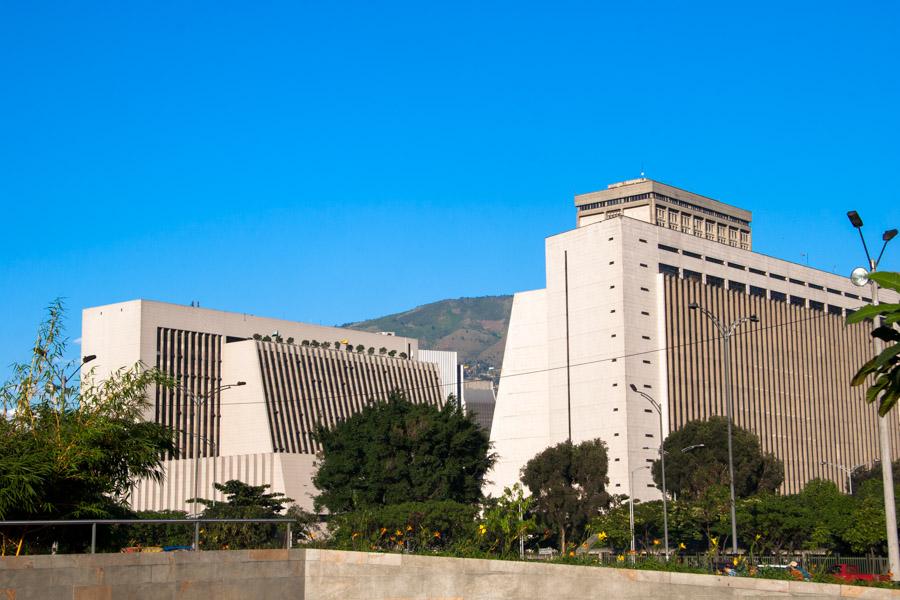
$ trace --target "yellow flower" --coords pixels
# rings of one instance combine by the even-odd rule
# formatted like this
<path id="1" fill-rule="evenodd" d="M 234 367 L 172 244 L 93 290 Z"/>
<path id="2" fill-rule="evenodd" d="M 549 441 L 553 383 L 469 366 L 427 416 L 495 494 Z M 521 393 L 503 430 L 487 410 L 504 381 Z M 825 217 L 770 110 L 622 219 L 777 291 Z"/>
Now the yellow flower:
<path id="1" fill-rule="evenodd" d="M 756 534 L 754 539 L 756 540 L 754 541 L 759 541 L 761 538 L 762 537 L 761 534 Z"/>
<path id="2" fill-rule="evenodd" d="M 434 538 L 439 539 L 441 538 L 441 533 L 438 531 L 434 531 L 433 536 Z"/>
<path id="3" fill-rule="evenodd" d="M 569 554 L 570 557 L 574 557 L 575 556 L 575 552 L 574 551 L 570 551 Z"/>
<path id="4" fill-rule="evenodd" d="M 684 550 L 686 549 L 686 545 L 683 543 L 679 543 L 678 548 L 680 550 Z"/>
<path id="5" fill-rule="evenodd" d="M 716 547 L 718 544 L 718 537 L 711 537 L 710 539 L 712 546 Z"/>
<path id="6" fill-rule="evenodd" d="M 380 530 L 380 534 L 383 535 L 387 532 L 387 529 L 384 527 L 383 526 Z"/>
<path id="7" fill-rule="evenodd" d="M 360 536 L 359 532 L 353 532 L 351 537 L 353 538 L 351 539 L 355 539 Z"/>
<path id="8" fill-rule="evenodd" d="M 483 524 L 479 524 L 478 530 L 479 534 L 483 536 L 487 533 L 487 527 Z"/>
<path id="9" fill-rule="evenodd" d="M 390 541 L 396 541 L 396 537 L 394 536 L 390 536 Z"/>
<path id="10" fill-rule="evenodd" d="M 605 541 L 608 537 L 607 533 L 605 531 L 602 531 L 596 535 L 599 542 Z"/>
<path id="11" fill-rule="evenodd" d="M 403 536 L 403 532 L 399 529 L 398 528 L 395 532 L 395 535 L 399 537 L 399 536 Z"/>
<path id="12" fill-rule="evenodd" d="M 653 543 L 654 546 L 656 546 L 660 545 L 660 540 L 658 539 L 654 539 L 652 543 Z"/>
<path id="13" fill-rule="evenodd" d="M 624 562 L 625 558 L 624 555 L 621 554 L 617 556 L 617 562 Z"/>
<path id="14" fill-rule="evenodd" d="M 406 531 L 408 532 L 413 530 L 413 528 L 412 526 L 408 524 L 406 527 Z"/>

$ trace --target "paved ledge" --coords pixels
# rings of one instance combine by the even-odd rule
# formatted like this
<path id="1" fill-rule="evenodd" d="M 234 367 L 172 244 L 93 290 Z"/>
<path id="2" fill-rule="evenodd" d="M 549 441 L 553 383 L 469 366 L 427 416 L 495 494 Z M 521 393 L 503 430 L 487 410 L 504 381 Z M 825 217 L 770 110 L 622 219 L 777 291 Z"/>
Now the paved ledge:
<path id="1" fill-rule="evenodd" d="M 563 598 L 668 599 L 676 600 L 802 598 L 900 599 L 900 590 L 799 582 L 525 562 L 304 549 L 292 550 L 271 550 L 8 557 L 0 559 L 0 600 L 176 600 L 288 599 L 305 600 L 552 600 Z"/>

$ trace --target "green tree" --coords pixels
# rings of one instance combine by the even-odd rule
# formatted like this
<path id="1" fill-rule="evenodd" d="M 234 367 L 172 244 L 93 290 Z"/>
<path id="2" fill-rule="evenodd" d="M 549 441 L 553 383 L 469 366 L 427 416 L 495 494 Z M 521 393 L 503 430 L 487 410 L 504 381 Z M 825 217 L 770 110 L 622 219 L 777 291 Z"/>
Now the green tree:
<path id="1" fill-rule="evenodd" d="M 879 460 L 875 460 L 869 468 L 859 468 L 852 472 L 852 483 L 854 495 L 858 495 L 862 489 L 862 484 L 871 479 L 876 479 L 880 482 L 882 479 L 882 474 L 881 465 Z M 892 462 L 892 471 L 895 485 L 900 484 L 900 460 L 896 460 Z"/>
<path id="2" fill-rule="evenodd" d="M 315 435 L 322 448 L 322 455 L 313 483 L 320 492 L 315 501 L 316 508 L 326 507 L 332 514 L 361 508 L 409 502 L 442 499 L 471 504 L 480 500 L 484 475 L 494 463 L 494 455 L 490 453 L 488 435 L 453 403 L 447 403 L 442 410 L 429 405 L 410 403 L 399 390 L 391 393 L 386 402 L 374 402 L 332 429 L 319 428 Z"/>
<path id="3" fill-rule="evenodd" d="M 876 305 L 867 305 L 847 316 L 847 324 L 859 323 L 868 319 L 876 319 L 875 327 L 871 333 L 872 337 L 881 339 L 884 343 L 883 351 L 865 363 L 851 380 L 851 385 L 856 386 L 871 382 L 866 392 L 866 399 L 868 403 L 878 402 L 880 415 L 884 416 L 894 407 L 900 397 L 900 332 L 896 327 L 900 320 L 900 304 L 894 303 Z M 875 272 L 869 276 L 877 285 L 900 293 L 900 273 L 888 272 Z M 877 322 L 881 316 L 881 323 Z"/>
<path id="4" fill-rule="evenodd" d="M 490 551 L 497 551 L 502 556 L 511 556 L 515 554 L 514 549 L 521 537 L 522 541 L 536 529 L 536 520 L 530 513 L 534 501 L 533 497 L 525 495 L 521 484 L 517 483 L 510 487 L 506 487 L 502 496 L 497 499 L 489 499 L 485 503 L 482 521 L 479 525 L 478 534 L 482 541 L 482 547 L 486 547 Z"/>
<path id="5" fill-rule="evenodd" d="M 534 456 L 522 469 L 521 479 L 535 498 L 535 511 L 542 523 L 558 532 L 559 549 L 562 554 L 567 550 L 567 540 L 581 537 L 588 521 L 609 504 L 610 497 L 606 490 L 608 466 L 607 445 L 598 438 L 575 445 L 567 441 L 548 448 Z"/>
<path id="6" fill-rule="evenodd" d="M 223 484 L 214 482 L 214 488 L 226 496 L 226 501 L 196 499 L 205 506 L 201 517 L 210 519 L 243 518 L 279 518 L 286 505 L 294 501 L 277 492 L 268 492 L 269 485 L 252 486 L 238 480 L 229 480 Z M 279 530 L 284 531 L 284 525 L 257 523 L 253 524 L 233 523 L 211 524 L 205 531 L 200 543 L 208 548 L 228 548 L 232 549 L 247 548 L 258 548 L 268 546 L 281 546 L 284 542 L 284 538 L 279 536 Z M 187 502 L 194 502 L 193 498 Z"/>
<path id="7" fill-rule="evenodd" d="M 883 553 L 886 547 L 886 528 L 883 491 L 880 479 L 871 479 L 863 483 L 855 499 L 854 505 L 849 517 L 849 525 L 843 533 L 843 539 L 853 552 L 859 553 L 878 554 Z"/>
<path id="8" fill-rule="evenodd" d="M 130 515 L 127 499 L 131 486 L 139 478 L 161 478 L 161 462 L 174 448 L 172 432 L 160 425 L 144 421 L 142 417 L 147 405 L 146 392 L 150 384 L 171 385 L 170 381 L 154 370 L 139 367 L 119 371 L 97 384 L 88 372 L 81 385 L 61 385 L 65 374 L 73 370 L 73 365 L 64 361 L 66 346 L 62 324 L 64 309 L 59 301 L 48 308 L 48 317 L 39 330 L 32 354 L 27 362 L 14 365 L 12 378 L 0 389 L 4 418 L 0 418 L 0 519 L 110 518 Z M 19 552 L 25 539 L 37 547 L 41 544 L 41 532 L 5 530 L 2 537 L 4 544 L 11 536 Z M 55 536 L 65 546 L 66 533 Z"/>
<path id="9" fill-rule="evenodd" d="M 689 422 L 681 429 L 670 433 L 663 445 L 667 457 L 666 466 L 667 491 L 680 497 L 698 499 L 710 487 L 729 480 L 727 441 L 727 420 L 723 417 L 713 417 L 705 421 L 698 420 Z M 784 473 L 783 463 L 770 453 L 763 453 L 757 436 L 748 430 L 735 425 L 732 429 L 735 487 L 736 497 L 745 497 L 758 493 L 773 492 L 783 483 Z M 653 480 L 661 487 L 661 467 L 659 459 L 652 464 Z M 681 450 L 690 447 L 694 448 L 687 452 Z"/>

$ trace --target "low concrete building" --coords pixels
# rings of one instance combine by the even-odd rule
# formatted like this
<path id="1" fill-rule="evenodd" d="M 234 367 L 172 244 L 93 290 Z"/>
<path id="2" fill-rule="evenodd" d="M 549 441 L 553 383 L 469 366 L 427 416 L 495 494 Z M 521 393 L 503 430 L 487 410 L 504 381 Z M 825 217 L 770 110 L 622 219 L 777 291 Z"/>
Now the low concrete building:
<path id="1" fill-rule="evenodd" d="M 194 510 L 186 500 L 195 496 L 195 484 L 200 497 L 221 499 L 212 484 L 236 478 L 253 485 L 268 484 L 309 510 L 312 504 L 316 452 L 320 449 L 312 434 L 319 425 L 330 427 L 397 389 L 413 402 L 442 406 L 448 389 L 455 389 L 457 381 L 443 382 L 442 371 L 456 374 L 455 353 L 430 351 L 422 355 L 415 339 L 141 300 L 85 309 L 82 326 L 82 354 L 96 354 L 89 376 L 104 378 L 114 371 L 140 363 L 160 369 L 177 380 L 175 388 L 157 387 L 151 390 L 146 418 L 167 425 L 176 432 L 177 453 L 165 462 L 165 482 L 142 481 L 134 488 L 131 501 L 135 510 Z"/>

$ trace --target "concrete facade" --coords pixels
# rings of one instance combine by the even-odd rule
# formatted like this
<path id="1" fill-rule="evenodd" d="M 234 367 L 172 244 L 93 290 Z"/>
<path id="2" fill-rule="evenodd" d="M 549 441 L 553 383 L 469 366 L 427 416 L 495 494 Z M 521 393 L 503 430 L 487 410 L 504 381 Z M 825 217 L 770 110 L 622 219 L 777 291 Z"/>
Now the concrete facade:
<path id="1" fill-rule="evenodd" d="M 746 249 L 626 216 L 612 216 L 546 239 L 546 288 L 515 294 L 491 437 L 499 457 L 485 492 L 496 494 L 519 479 L 519 471 L 534 454 L 569 437 L 576 442 L 599 437 L 609 445 L 609 491 L 646 500 L 660 497 L 647 467 L 658 456 L 659 418 L 647 401 L 629 389 L 632 384 L 662 403 L 665 433 L 684 424 L 686 413 L 697 418 L 724 413 L 717 339 L 692 310 L 689 326 L 677 320 L 688 308 L 666 285 L 667 278 L 684 279 L 721 292 L 706 307 L 725 318 L 751 306 L 743 300 L 752 298 L 763 322 L 746 332 L 761 336 L 767 326 L 781 334 L 769 340 L 767 353 L 755 363 L 737 355 L 734 362 L 736 421 L 760 435 L 763 447 L 786 461 L 786 491 L 795 491 L 812 477 L 824 477 L 846 485 L 841 472 L 820 462 L 843 464 L 869 462 L 878 456 L 874 409 L 863 402 L 864 389 L 848 387 L 851 374 L 862 364 L 861 355 L 874 350 L 865 326 L 849 327 L 842 324 L 847 311 L 870 301 L 868 291 L 853 286 L 848 278 L 759 254 Z M 829 422 L 811 426 L 810 411 L 798 410 L 812 390 L 816 409 Z M 787 343 L 801 336 L 815 358 L 804 361 Z M 690 343 L 705 351 L 693 357 L 668 351 L 673 345 Z M 825 338 L 821 328 L 792 326 L 793 322 L 826 323 L 838 334 Z M 830 385 L 808 385 L 827 368 Z M 900 453 L 897 422 L 893 423 L 895 459 Z M 702 401 L 704 408 L 689 414 L 685 403 Z M 856 349 L 852 355 L 833 343 L 839 339 Z M 841 428 L 854 432 L 853 436 L 838 437 L 832 433 Z M 796 437 L 812 449 L 797 448 Z M 629 487 L 629 474 L 634 471 L 634 490 Z M 685 391 L 688 372 L 693 392 Z M 766 368 L 766 379 L 756 376 Z M 764 396 L 779 400 L 765 403 Z"/>
<path id="2" fill-rule="evenodd" d="M 382 400 L 397 389 L 413 402 L 441 406 L 446 399 L 445 389 L 457 389 L 456 380 L 444 382 L 444 378 L 457 373 L 455 353 L 430 351 L 421 356 L 415 339 L 147 301 L 139 300 L 87 309 L 83 312 L 82 353 L 97 355 L 85 377 L 100 379 L 137 363 L 156 368 L 172 377 L 178 385 L 150 389 L 146 418 L 170 427 L 176 434 L 177 453 L 164 463 L 166 475 L 164 482 L 140 481 L 132 491 L 131 504 L 138 510 L 193 510 L 185 501 L 194 496 L 195 466 L 199 468 L 197 492 L 200 497 L 222 499 L 212 486 L 234 478 L 255 485 L 267 484 L 311 510 L 316 454 L 320 448 L 313 435 L 318 426 L 332 427 L 374 401 Z M 226 387 L 240 381 L 242 386 Z"/>
<path id="3" fill-rule="evenodd" d="M 9 600 L 239 600 L 292 600 L 449 600 L 557 600 L 561 598 L 593 598 L 681 600 L 804 598 L 861 598 L 874 600 L 900 598 L 900 590 L 789 581 L 524 562 L 303 549 L 168 553 L 121 555 L 68 555 L 0 558 L 0 597 Z"/>

